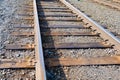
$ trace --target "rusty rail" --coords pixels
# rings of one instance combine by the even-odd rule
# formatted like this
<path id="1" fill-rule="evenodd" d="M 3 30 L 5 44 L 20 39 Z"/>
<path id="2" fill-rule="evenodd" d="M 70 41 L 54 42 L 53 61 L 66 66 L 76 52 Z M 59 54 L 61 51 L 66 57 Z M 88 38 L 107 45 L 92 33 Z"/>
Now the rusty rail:
<path id="1" fill-rule="evenodd" d="M 44 62 L 43 51 L 42 46 L 42 42 L 41 38 L 40 29 L 38 15 L 37 9 L 36 0 L 34 0 L 33 7 L 34 5 L 34 20 L 35 30 L 34 28 L 35 32 L 35 49 L 36 63 L 35 67 L 36 69 L 36 80 L 46 80 L 46 75 Z"/>

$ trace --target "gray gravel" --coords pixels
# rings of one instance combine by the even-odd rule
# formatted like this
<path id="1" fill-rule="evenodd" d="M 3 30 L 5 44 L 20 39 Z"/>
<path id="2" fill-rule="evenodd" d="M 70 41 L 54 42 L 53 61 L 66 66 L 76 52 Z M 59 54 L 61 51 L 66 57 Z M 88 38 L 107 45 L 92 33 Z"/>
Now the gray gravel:
<path id="1" fill-rule="evenodd" d="M 102 42 L 102 41 L 99 37 L 95 37 L 81 36 L 63 36 L 59 37 L 51 37 L 53 38 L 49 37 L 45 38 L 44 41 L 50 43 L 51 42 L 55 43 L 53 44 L 58 43 L 87 43 L 92 42 L 90 43 L 94 42 L 92 43 L 97 42 Z M 73 41 L 73 39 L 74 39 L 74 40 Z M 53 42 L 53 41 L 54 41 L 55 42 Z"/>
<path id="2" fill-rule="evenodd" d="M 93 1 L 89 0 L 79 0 L 81 1 L 75 0 L 66 0 L 71 2 L 70 3 L 74 5 L 76 7 L 82 11 L 84 11 L 85 14 L 90 15 L 92 19 L 99 23 L 99 24 L 107 26 L 110 31 L 120 33 L 120 11 L 119 11 L 115 9 L 109 8 L 111 7 L 100 5 L 102 4 L 94 3 Z"/>
<path id="3" fill-rule="evenodd" d="M 21 5 L 25 2 L 28 3 L 32 0 L 26 0 L 28 1 L 22 0 L 0 0 L 0 59 L 23 59 L 31 57 L 35 58 L 33 57 L 35 57 L 34 52 L 35 54 L 34 50 L 23 50 L 19 51 L 13 50 L 15 51 L 9 50 L 5 50 L 4 47 L 5 44 L 8 44 L 15 43 L 13 44 L 22 43 L 20 44 L 25 43 L 33 43 L 33 37 L 28 38 L 24 37 L 23 38 L 12 36 L 9 34 L 14 31 L 13 26 L 14 28 L 15 24 L 13 24 L 19 22 L 21 24 L 19 25 L 26 23 L 28 23 L 23 20 L 19 20 L 20 16 L 19 18 L 17 11 L 18 13 L 18 9 L 19 10 L 23 11 L 20 9 L 24 7 Z M 0 80 L 35 80 L 35 70 L 33 69 L 5 69 L 1 70 L 0 68 Z M 29 31 L 33 31 L 29 29 L 23 30 L 27 32 Z M 23 31 L 19 29 L 19 30 L 16 31 Z"/>
<path id="4" fill-rule="evenodd" d="M 73 58 L 86 57 L 98 57 L 107 56 L 118 55 L 117 51 L 116 51 L 113 49 L 98 49 L 100 50 L 92 49 L 72 49 L 68 50 L 64 49 L 60 49 L 58 50 L 54 51 L 56 50 L 45 50 L 45 56 L 48 57 L 65 57 L 63 58 L 67 57 L 70 58 L 68 57 Z"/>
<path id="5" fill-rule="evenodd" d="M 69 71 L 68 76 L 69 74 L 68 80 L 120 80 L 120 75 L 119 77 L 120 73 L 119 75 L 120 71 L 120 67 L 118 66 L 81 66 L 77 67 L 74 67 L 68 68 L 68 73 Z M 76 75 L 80 74 L 79 75 L 79 76 Z M 75 75 L 73 74 L 76 73 Z"/>
<path id="6" fill-rule="evenodd" d="M 2 69 L 4 70 L 0 70 L 0 79 L 3 80 L 35 80 L 34 75 L 35 77 L 35 73 L 34 69 L 29 70 L 27 69 L 21 69 L 17 70 L 19 69 L 14 70 L 10 69 Z"/>
<path id="7" fill-rule="evenodd" d="M 52 80 L 120 80 L 120 78 L 119 74 L 116 73 L 120 73 L 120 67 L 118 66 L 74 66 L 72 67 L 63 67 L 55 68 L 51 68 L 51 72 L 49 73 L 55 72 L 57 73 L 53 73 L 52 76 L 53 76 Z M 53 77 L 56 76 L 55 78 Z M 63 72 L 64 70 L 64 74 Z M 61 73 L 63 74 L 60 74 Z"/>

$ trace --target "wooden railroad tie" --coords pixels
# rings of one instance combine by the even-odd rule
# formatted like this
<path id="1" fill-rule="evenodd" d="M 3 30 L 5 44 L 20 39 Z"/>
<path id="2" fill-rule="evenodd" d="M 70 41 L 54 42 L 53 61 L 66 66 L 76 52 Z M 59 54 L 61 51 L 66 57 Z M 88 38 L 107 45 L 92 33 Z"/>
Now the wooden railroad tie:
<path id="1" fill-rule="evenodd" d="M 54 6 L 38 6 L 38 9 L 69 9 L 63 6 L 56 6 L 52 5 Z"/>
<path id="2" fill-rule="evenodd" d="M 44 10 L 38 9 L 38 12 L 44 11 L 45 12 L 71 12 L 71 10 L 60 10 L 62 9 L 57 10 L 56 8 L 56 10 L 52 9 L 54 10 L 50 9 L 46 9 Z"/>
<path id="3" fill-rule="evenodd" d="M 83 27 L 83 25 L 40 25 L 40 27 L 45 28 L 49 28 L 47 29 L 52 28 L 74 28 L 85 29 L 89 29 L 87 27 Z"/>
<path id="4" fill-rule="evenodd" d="M 98 34 L 96 34 L 89 32 L 58 32 L 60 31 L 56 32 L 51 32 L 47 31 L 45 32 L 41 32 L 42 35 L 47 36 L 98 36 Z M 34 36 L 36 34 L 33 32 L 12 32 L 11 35 L 14 36 Z"/>
<path id="5" fill-rule="evenodd" d="M 116 65 L 120 64 L 120 56 L 105 56 L 103 57 L 93 57 L 87 58 L 89 57 L 85 58 L 87 57 L 72 58 L 46 58 L 45 61 L 46 66 L 49 67 L 64 66 L 83 66 L 88 65 L 86 66 L 97 65 L 114 65 L 112 64 Z M 14 68 L 12 69 L 19 68 L 35 68 L 35 60 L 31 59 L 0 59 L 0 69 L 6 69 L 6 68 L 10 69 Z"/>
<path id="6" fill-rule="evenodd" d="M 61 18 L 63 17 L 59 18 L 47 17 L 45 18 L 38 18 L 41 20 L 54 21 L 82 21 L 79 19 L 70 17 L 66 18 L 68 17 L 64 18 L 65 17 Z"/>
<path id="7" fill-rule="evenodd" d="M 76 18 L 78 16 L 71 14 L 56 14 L 46 13 L 48 14 L 43 13 L 39 13 L 39 15 L 41 18 L 41 19 L 45 17 L 53 17 L 51 18 L 58 17 L 56 18 L 62 17 L 66 17 L 64 18 L 70 17 L 74 18 L 75 17 Z"/>
<path id="8" fill-rule="evenodd" d="M 35 65 L 34 60 L 30 59 L 0 59 L 0 69 L 11 68 L 34 68 Z"/>
<path id="9" fill-rule="evenodd" d="M 54 36 L 97 36 L 99 35 L 89 32 L 50 32 L 46 31 L 48 32 L 42 32 L 42 35 L 47 36 L 51 36 L 49 35 Z"/>
<path id="10" fill-rule="evenodd" d="M 82 49 L 95 48 L 111 48 L 111 45 L 107 45 L 100 42 L 95 42 L 93 43 L 61 43 L 57 44 L 45 43 L 43 44 L 43 48 L 48 49 Z"/>
<path id="11" fill-rule="evenodd" d="M 34 25 L 24 25 L 26 24 L 22 25 L 15 24 L 14 27 L 15 28 L 34 28 Z"/>
<path id="12" fill-rule="evenodd" d="M 61 43 L 57 44 L 45 43 L 43 44 L 43 48 L 48 49 L 74 49 L 72 48 L 77 49 L 82 49 L 95 48 L 112 48 L 111 45 L 105 44 L 101 42 L 96 42 L 92 43 Z M 6 44 L 5 47 L 5 49 L 12 50 L 16 50 L 29 49 L 34 49 L 35 48 L 35 44 Z"/>
<path id="13" fill-rule="evenodd" d="M 6 44 L 5 47 L 5 49 L 12 50 L 17 50 L 30 49 L 34 49 L 35 47 L 35 45 L 33 44 L 23 44 L 25 45 L 19 44 Z"/>
<path id="14" fill-rule="evenodd" d="M 34 36 L 36 34 L 33 32 L 12 32 L 11 35 L 14 36 Z"/>
<path id="15" fill-rule="evenodd" d="M 88 65 L 111 65 L 115 64 L 116 65 L 120 64 L 120 56 L 108 56 L 104 57 L 92 57 L 90 58 L 86 57 L 88 58 L 82 57 L 75 59 L 77 58 L 49 58 L 45 60 L 46 66 L 50 67 L 59 66 L 71 66 L 82 65 L 82 66 L 86 65 L 90 66 Z"/>

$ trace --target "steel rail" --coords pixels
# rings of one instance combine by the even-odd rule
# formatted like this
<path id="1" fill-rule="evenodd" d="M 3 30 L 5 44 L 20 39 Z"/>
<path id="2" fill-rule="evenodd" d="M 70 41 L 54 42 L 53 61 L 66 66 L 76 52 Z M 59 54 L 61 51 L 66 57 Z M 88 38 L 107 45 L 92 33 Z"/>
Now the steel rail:
<path id="1" fill-rule="evenodd" d="M 36 0 L 32 0 L 35 2 L 33 2 L 34 12 L 34 22 L 35 28 L 34 26 L 35 30 L 34 28 L 35 32 L 35 50 L 36 62 L 35 66 L 36 70 L 36 80 L 46 80 L 46 74 L 44 61 L 43 52 L 42 43 L 40 29 L 39 20 L 38 16 L 37 7 Z"/>
<path id="2" fill-rule="evenodd" d="M 98 24 L 94 21 L 88 17 L 83 13 L 79 10 L 73 6 L 68 2 L 65 0 L 58 0 L 65 5 L 71 10 L 72 10 L 72 12 L 76 14 L 76 16 L 77 14 L 79 18 L 85 23 L 86 27 L 91 27 L 96 33 L 100 33 L 100 37 L 104 39 L 104 41 L 108 42 L 106 43 L 109 44 L 119 51 L 120 51 L 120 39 L 117 38 L 111 33 L 107 30 L 102 27 L 102 26 Z"/>

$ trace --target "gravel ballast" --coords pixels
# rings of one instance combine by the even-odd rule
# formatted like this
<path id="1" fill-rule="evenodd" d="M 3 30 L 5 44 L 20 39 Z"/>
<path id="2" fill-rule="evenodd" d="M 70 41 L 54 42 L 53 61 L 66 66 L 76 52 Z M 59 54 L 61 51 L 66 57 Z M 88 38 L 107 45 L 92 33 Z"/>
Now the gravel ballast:
<path id="1" fill-rule="evenodd" d="M 34 54 L 34 50 L 23 50 L 19 51 L 15 50 L 6 50 L 5 47 L 6 44 L 12 44 L 13 42 L 13 44 L 17 43 L 15 44 L 22 43 L 20 44 L 25 43 L 33 43 L 33 37 L 28 38 L 24 37 L 22 38 L 14 36 L 11 36 L 11 34 L 15 29 L 13 28 L 15 24 L 13 24 L 17 22 L 17 21 L 21 24 L 23 24 L 22 21 L 19 20 L 19 17 L 17 12 L 21 10 L 22 12 L 22 7 L 23 3 L 32 1 L 30 0 L 25 1 L 23 0 L 0 0 L 0 59 L 23 59 L 28 58 L 32 56 L 33 59 L 35 55 Z M 35 80 L 35 69 L 0 69 L 0 80 Z M 23 31 L 19 29 L 19 30 L 16 31 Z M 27 30 L 25 31 L 29 31 L 31 30 Z M 23 22 L 25 22 L 24 20 Z"/>
<path id="2" fill-rule="evenodd" d="M 117 10 L 113 8 L 99 4 L 94 2 L 95 1 L 89 0 L 79 0 L 81 1 L 75 0 L 66 0 L 68 1 L 72 4 L 77 8 L 82 11 L 84 11 L 85 14 L 91 16 L 91 18 L 97 22 L 101 25 L 103 25 L 109 28 L 107 29 L 110 30 L 112 32 L 118 32 L 116 33 L 120 34 L 120 11 Z"/>
<path id="3" fill-rule="evenodd" d="M 48 80 L 120 80 L 120 66 L 118 65 L 113 65 L 101 66 L 97 65 L 99 66 L 81 66 L 63 67 L 59 67 L 47 68 L 47 72 Z M 5 52 L 10 53 L 15 52 L 14 53 L 10 55 L 6 54 L 4 57 L 11 58 L 23 58 L 33 56 L 34 51 L 15 51 L 17 52 L 12 51 L 8 52 L 5 50 L 3 50 L 4 46 L 5 43 L 9 43 L 10 36 L 9 34 L 8 36 L 9 30 L 10 32 L 13 30 L 11 30 L 14 25 L 13 25 L 11 20 L 14 20 L 19 17 L 17 16 L 19 15 L 15 14 L 18 10 L 18 6 L 21 7 L 21 5 L 18 5 L 19 3 L 24 4 L 24 2 L 29 3 L 29 1 L 13 0 L 4 0 L 2 1 L 0 0 L 0 10 L 2 14 L 0 14 L 0 23 L 0 38 L 1 44 L 0 42 L 0 47 L 2 54 L 7 53 Z M 91 18 L 103 25 L 107 25 L 107 26 L 110 31 L 114 31 L 118 33 L 120 32 L 120 28 L 119 30 L 120 24 L 120 17 L 119 19 L 120 14 L 119 11 L 113 9 L 109 9 L 109 8 L 105 6 L 101 6 L 96 3 L 92 3 L 91 1 L 87 0 L 80 0 L 78 4 L 78 0 L 68 0 L 72 3 L 74 3 L 74 5 L 78 6 L 87 14 L 92 16 Z M 44 50 L 45 56 L 46 57 L 67 57 L 78 58 L 82 56 L 87 57 L 95 57 L 106 56 L 110 56 L 118 54 L 114 49 L 85 49 L 87 50 L 79 49 L 74 49 L 72 50 L 54 50 L 52 51 L 48 50 Z M 0 79 L 3 80 L 35 80 L 35 70 L 33 69 L 34 70 L 29 69 L 25 70 L 23 69 L 19 70 L 3 69 L 5 70 L 0 70 Z M 56 40 L 56 42 L 91 42 L 89 41 L 96 42 L 101 40 L 96 37 L 95 38 L 83 37 L 79 37 L 68 36 L 64 37 L 51 37 L 51 41 L 52 40 Z M 49 24 L 65 24 L 78 25 L 81 23 L 67 22 L 55 22 L 57 23 L 50 21 L 52 22 L 46 22 Z M 33 43 L 33 38 L 29 39 L 22 39 L 16 42 L 16 43 L 20 42 L 22 43 L 26 41 L 30 42 L 28 43 Z M 23 21 L 17 21 L 20 23 L 22 22 L 25 23 L 23 19 Z M 48 38 L 47 38 L 48 42 L 50 39 Z M 93 14 L 97 14 L 98 15 L 93 15 Z M 12 41 L 14 41 L 15 37 Z M 2 59 L 4 58 L 2 57 L 0 57 Z M 75 31 L 77 30 L 72 29 Z M 111 17 L 111 19 L 108 18 Z M 29 55 L 26 54 L 29 53 Z M 115 14 L 116 16 L 113 15 Z M 103 21 L 100 20 L 102 19 Z M 20 54 L 15 54 L 18 53 Z M 103 13 L 104 11 L 104 15 Z M 50 75 L 50 79 L 49 77 Z"/>

